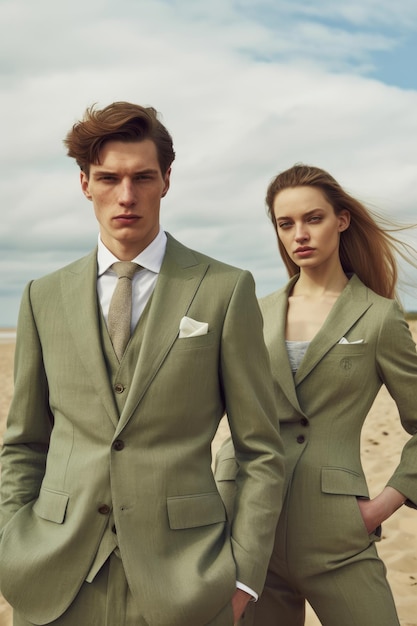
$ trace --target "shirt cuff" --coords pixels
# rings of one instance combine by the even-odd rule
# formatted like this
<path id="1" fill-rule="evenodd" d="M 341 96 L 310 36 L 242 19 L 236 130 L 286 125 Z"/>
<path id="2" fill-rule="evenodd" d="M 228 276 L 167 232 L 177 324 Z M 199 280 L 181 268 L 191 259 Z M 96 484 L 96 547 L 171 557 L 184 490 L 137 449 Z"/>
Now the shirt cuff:
<path id="1" fill-rule="evenodd" d="M 240 589 L 252 596 L 251 602 L 252 601 L 256 602 L 258 599 L 258 594 L 249 587 L 244 584 L 237 581 L 236 584 L 236 588 Z"/>

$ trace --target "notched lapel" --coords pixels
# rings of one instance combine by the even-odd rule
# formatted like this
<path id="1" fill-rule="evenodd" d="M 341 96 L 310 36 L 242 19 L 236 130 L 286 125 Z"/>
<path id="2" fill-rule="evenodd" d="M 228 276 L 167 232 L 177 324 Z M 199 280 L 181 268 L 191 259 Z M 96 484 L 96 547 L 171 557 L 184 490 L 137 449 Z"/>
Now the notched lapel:
<path id="1" fill-rule="evenodd" d="M 67 321 L 73 338 L 74 344 L 87 372 L 91 377 L 91 381 L 104 408 L 115 426 L 118 422 L 118 414 L 107 371 L 102 348 L 99 324 L 99 317 L 100 313 L 97 298 L 97 251 L 95 250 L 91 255 L 73 264 L 62 274 L 61 289 Z"/>
<path id="2" fill-rule="evenodd" d="M 327 353 L 341 338 L 347 334 L 350 329 L 372 304 L 366 297 L 367 289 L 355 275 L 350 280 L 332 308 L 325 322 L 320 330 L 311 342 L 308 348 L 294 379 L 296 386 L 304 380 Z"/>
<path id="3" fill-rule="evenodd" d="M 295 407 L 297 411 L 301 411 L 295 389 L 293 373 L 292 373 L 285 343 L 285 332 L 288 301 L 288 294 L 294 281 L 291 281 L 287 289 L 272 294 L 264 300 L 265 304 L 261 303 L 261 307 L 265 319 L 264 330 L 265 341 L 269 351 L 273 378 L 278 381 L 279 385 L 291 404 Z"/>

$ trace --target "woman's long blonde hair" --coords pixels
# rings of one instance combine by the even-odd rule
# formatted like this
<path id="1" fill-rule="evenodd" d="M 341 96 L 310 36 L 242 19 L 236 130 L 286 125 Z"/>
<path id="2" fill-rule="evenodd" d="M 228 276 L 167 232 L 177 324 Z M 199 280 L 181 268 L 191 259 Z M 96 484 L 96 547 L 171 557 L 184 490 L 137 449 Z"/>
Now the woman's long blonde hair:
<path id="1" fill-rule="evenodd" d="M 273 206 L 276 195 L 282 190 L 299 186 L 310 186 L 319 188 L 333 208 L 336 215 L 345 210 L 350 212 L 350 227 L 341 233 L 339 253 L 342 266 L 346 274 L 355 273 L 363 283 L 380 295 L 390 298 L 395 298 L 398 278 L 398 269 L 396 253 L 416 267 L 416 263 L 412 259 L 416 252 L 408 245 L 390 233 L 408 228 L 383 218 L 376 213 L 366 208 L 361 202 L 349 195 L 329 173 L 322 169 L 302 164 L 297 164 L 279 174 L 272 180 L 267 190 L 266 201 L 269 216 L 277 234 L 279 250 L 290 277 L 299 273 L 299 267 L 291 260 L 279 238 Z"/>

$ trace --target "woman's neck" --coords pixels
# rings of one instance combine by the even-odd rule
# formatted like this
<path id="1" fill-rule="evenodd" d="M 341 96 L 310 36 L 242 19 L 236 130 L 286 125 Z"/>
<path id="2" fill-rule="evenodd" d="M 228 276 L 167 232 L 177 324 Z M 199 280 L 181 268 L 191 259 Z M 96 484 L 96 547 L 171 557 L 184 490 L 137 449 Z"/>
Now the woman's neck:
<path id="1" fill-rule="evenodd" d="M 316 299 L 337 297 L 342 292 L 349 280 L 341 266 L 337 270 L 325 272 L 310 272 L 303 270 L 300 271 L 300 275 L 292 290 L 291 296 Z"/>
<path id="2" fill-rule="evenodd" d="M 342 270 L 325 278 L 302 271 L 288 299 L 288 305 L 286 329 L 286 339 L 296 341 L 311 341 L 319 331 L 325 322 L 334 304 L 348 282 L 348 279 Z"/>

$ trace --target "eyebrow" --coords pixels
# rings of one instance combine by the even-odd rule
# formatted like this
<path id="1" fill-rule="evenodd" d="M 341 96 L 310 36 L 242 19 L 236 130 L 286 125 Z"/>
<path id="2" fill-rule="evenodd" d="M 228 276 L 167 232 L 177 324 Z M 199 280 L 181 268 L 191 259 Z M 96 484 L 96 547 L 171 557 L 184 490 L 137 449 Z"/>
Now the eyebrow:
<path id="1" fill-rule="evenodd" d="M 100 166 L 96 166 L 99 168 L 93 172 L 93 176 L 104 175 L 117 175 L 119 171 L 115 170 L 109 169 L 101 169 L 100 170 Z M 140 174 L 140 175 L 147 174 L 158 174 L 158 170 L 153 168 L 146 168 L 148 169 L 138 170 L 134 171 L 132 175 L 134 176 Z"/>
<path id="2" fill-rule="evenodd" d="M 303 217 L 309 217 L 309 216 L 314 214 L 318 211 L 322 211 L 325 210 L 321 207 L 317 207 L 317 208 L 311 210 L 306 212 L 307 213 L 303 213 Z M 289 220 L 293 219 L 292 217 L 284 216 L 275 216 L 275 219 L 278 220 Z"/>

